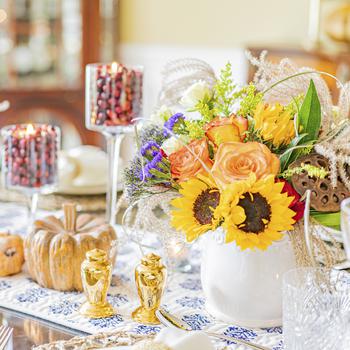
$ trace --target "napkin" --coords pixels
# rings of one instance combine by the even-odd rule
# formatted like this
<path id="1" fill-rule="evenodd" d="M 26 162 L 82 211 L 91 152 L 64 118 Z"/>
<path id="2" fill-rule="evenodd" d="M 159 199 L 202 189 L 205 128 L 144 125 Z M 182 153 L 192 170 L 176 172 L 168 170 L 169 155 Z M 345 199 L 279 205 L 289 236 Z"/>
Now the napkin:
<path id="1" fill-rule="evenodd" d="M 206 334 L 200 331 L 194 331 L 188 332 L 176 329 L 171 328 L 167 328 L 162 330 L 155 338 L 154 341 L 149 341 L 143 342 L 137 345 L 132 348 L 134 350 L 146 350 L 155 349 L 164 350 L 168 349 L 175 350 L 214 350 L 214 347 L 209 338 Z"/>
<path id="2" fill-rule="evenodd" d="M 173 350 L 199 350 L 197 349 L 206 350 L 215 350 L 209 338 L 205 333 L 200 331 L 196 331 L 188 332 L 172 328 L 163 329 L 156 337 L 154 341 L 160 342 L 168 346 Z"/>
<path id="3" fill-rule="evenodd" d="M 97 186 L 106 185 L 107 181 L 107 156 L 105 152 L 95 146 L 84 145 L 64 151 L 61 151 L 59 155 L 59 177 L 60 187 L 67 188 L 74 186 L 82 187 L 85 186 Z"/>

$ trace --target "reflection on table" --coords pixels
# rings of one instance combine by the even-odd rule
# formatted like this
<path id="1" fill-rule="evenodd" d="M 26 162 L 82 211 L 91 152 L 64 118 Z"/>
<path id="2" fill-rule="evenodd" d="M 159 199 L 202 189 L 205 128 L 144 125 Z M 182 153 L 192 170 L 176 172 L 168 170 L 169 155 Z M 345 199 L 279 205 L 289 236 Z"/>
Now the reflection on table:
<path id="1" fill-rule="evenodd" d="M 32 346 L 40 345 L 59 340 L 67 340 L 77 335 L 82 335 L 83 333 L 55 325 L 26 315 L 0 308 L 0 323 L 14 328 L 13 337 L 13 349 L 20 350 L 31 349 Z"/>

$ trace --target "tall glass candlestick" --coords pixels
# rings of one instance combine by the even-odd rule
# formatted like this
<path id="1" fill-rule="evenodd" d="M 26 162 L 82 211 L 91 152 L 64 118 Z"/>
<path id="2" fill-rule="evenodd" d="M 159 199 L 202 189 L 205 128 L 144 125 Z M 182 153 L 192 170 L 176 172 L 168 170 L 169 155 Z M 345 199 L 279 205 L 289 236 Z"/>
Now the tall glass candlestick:
<path id="1" fill-rule="evenodd" d="M 58 151 L 60 148 L 60 129 L 55 126 L 43 124 L 20 124 L 7 126 L 1 129 L 1 133 L 3 141 L 2 161 L 3 169 L 2 173 L 4 187 L 10 190 L 18 190 L 26 194 L 30 199 L 30 208 L 29 212 L 30 222 L 32 223 L 34 219 L 38 201 L 38 196 L 40 193 L 47 194 L 54 191 L 58 182 L 57 159 Z"/>
<path id="2" fill-rule="evenodd" d="M 104 135 L 107 141 L 107 147 L 109 158 L 109 169 L 107 194 L 106 217 L 107 221 L 112 225 L 116 225 L 117 186 L 118 184 L 118 170 L 120 149 L 120 145 L 126 133 L 132 132 L 135 118 L 140 118 L 142 103 L 142 92 L 143 72 L 141 67 L 129 68 L 117 62 L 104 64 L 100 63 L 86 65 L 86 126 L 88 129 L 100 132 Z"/>

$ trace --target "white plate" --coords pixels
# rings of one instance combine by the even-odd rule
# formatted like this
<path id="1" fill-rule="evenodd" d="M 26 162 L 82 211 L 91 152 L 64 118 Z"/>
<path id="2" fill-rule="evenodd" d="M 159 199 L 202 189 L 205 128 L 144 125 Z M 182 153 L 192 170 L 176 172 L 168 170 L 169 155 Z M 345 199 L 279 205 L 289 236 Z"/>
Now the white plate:
<path id="1" fill-rule="evenodd" d="M 56 192 L 57 194 L 76 195 L 92 195 L 105 194 L 106 192 L 106 185 L 102 185 L 100 186 L 81 186 L 59 187 L 57 191 Z M 123 184 L 119 183 L 117 189 L 118 187 L 118 191 L 122 191 L 123 189 Z"/>
<path id="2" fill-rule="evenodd" d="M 59 188 L 56 193 L 60 194 L 73 195 L 93 195 L 102 194 L 106 193 L 106 186 L 70 186 L 72 187 Z"/>

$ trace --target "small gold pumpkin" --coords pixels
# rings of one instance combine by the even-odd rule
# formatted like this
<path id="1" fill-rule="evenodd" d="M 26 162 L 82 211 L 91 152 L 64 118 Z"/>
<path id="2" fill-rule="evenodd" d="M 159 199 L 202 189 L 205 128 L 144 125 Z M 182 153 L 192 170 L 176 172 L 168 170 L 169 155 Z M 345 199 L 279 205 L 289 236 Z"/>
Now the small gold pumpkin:
<path id="1" fill-rule="evenodd" d="M 117 237 L 113 228 L 102 219 L 94 217 L 88 214 L 82 214 L 77 217 L 76 205 L 72 203 L 63 204 L 64 216 L 62 220 L 50 215 L 42 220 L 36 220 L 32 231 L 25 240 L 25 256 L 29 273 L 34 280 L 39 284 L 44 287 L 62 291 L 68 291 L 75 290 L 82 291 L 82 285 L 80 268 L 87 251 L 97 248 L 106 251 L 113 265 L 116 253 L 116 241 Z"/>
<path id="2" fill-rule="evenodd" d="M 0 276 L 2 277 L 15 274 L 21 272 L 22 267 L 24 260 L 23 241 L 21 237 L 17 235 L 13 235 L 6 233 L 0 233 Z"/>

